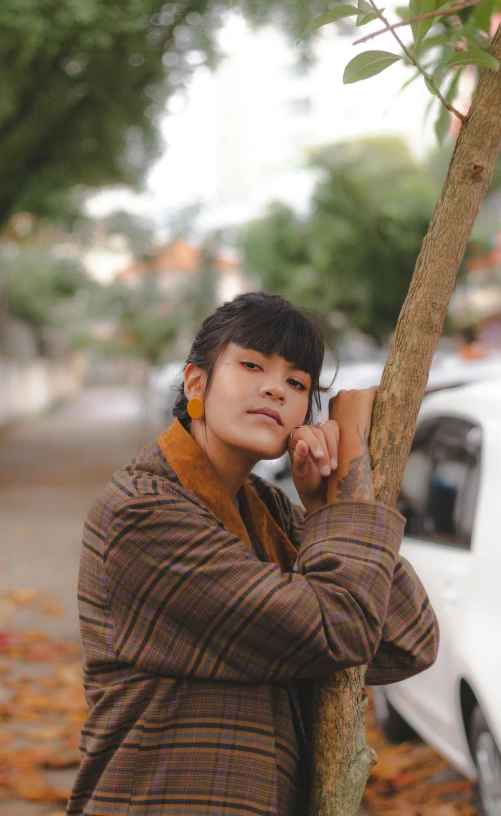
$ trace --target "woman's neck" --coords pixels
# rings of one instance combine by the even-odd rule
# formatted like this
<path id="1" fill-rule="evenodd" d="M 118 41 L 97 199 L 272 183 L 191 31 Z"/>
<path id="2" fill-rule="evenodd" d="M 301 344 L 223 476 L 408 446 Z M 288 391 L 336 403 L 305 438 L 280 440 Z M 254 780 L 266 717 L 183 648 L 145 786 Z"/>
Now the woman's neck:
<path id="1" fill-rule="evenodd" d="M 223 482 L 233 500 L 259 459 L 245 455 L 242 451 L 229 446 L 216 437 L 206 425 L 196 421 L 191 422 L 190 434 L 209 460 Z"/>

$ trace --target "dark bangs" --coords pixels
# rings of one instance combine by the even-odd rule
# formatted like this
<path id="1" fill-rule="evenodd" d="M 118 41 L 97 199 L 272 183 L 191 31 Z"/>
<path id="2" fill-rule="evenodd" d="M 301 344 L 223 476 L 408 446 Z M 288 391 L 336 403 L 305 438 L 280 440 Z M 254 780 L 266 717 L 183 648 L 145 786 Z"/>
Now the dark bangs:
<path id="1" fill-rule="evenodd" d="M 246 348 L 255 350 L 267 356 L 278 354 L 298 369 L 309 374 L 311 378 L 311 395 L 316 398 L 317 407 L 320 408 L 319 395 L 319 383 L 324 355 L 324 343 L 322 335 L 311 316 L 279 296 L 267 295 L 259 304 L 253 303 L 251 308 L 243 310 L 228 326 L 225 343 L 233 342 Z M 255 293 L 261 295 L 265 293 Z"/>
<path id="2" fill-rule="evenodd" d="M 281 296 L 262 292 L 252 292 L 238 296 L 221 306 L 205 320 L 194 341 L 186 362 L 193 363 L 207 372 L 206 393 L 210 389 L 214 368 L 220 353 L 230 341 L 245 348 L 257 351 L 267 356 L 278 354 L 298 369 L 310 374 L 311 386 L 305 423 L 312 423 L 313 405 L 320 410 L 320 378 L 324 355 L 324 341 L 322 333 L 313 316 L 308 310 L 297 307 Z M 190 423 L 186 410 L 186 398 L 181 387 L 173 412 L 187 428 Z"/>

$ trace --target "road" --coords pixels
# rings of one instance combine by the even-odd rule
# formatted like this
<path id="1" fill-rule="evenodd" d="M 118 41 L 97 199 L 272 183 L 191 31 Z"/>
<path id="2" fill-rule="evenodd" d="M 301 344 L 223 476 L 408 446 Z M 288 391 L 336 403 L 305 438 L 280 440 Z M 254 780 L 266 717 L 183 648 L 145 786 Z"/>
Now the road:
<path id="1" fill-rule="evenodd" d="M 35 587 L 39 590 L 57 593 L 64 609 L 64 614 L 45 622 L 54 637 L 78 638 L 78 620 L 75 590 L 81 542 L 81 529 L 88 507 L 106 484 L 112 473 L 136 454 L 146 442 L 155 438 L 158 430 L 143 418 L 140 395 L 131 389 L 109 388 L 86 390 L 76 400 L 41 418 L 20 423 L 0 435 L 0 514 L 2 534 L 0 553 L 0 592 L 13 588 Z M 28 609 L 22 623 L 31 623 Z"/>
<path id="2" fill-rule="evenodd" d="M 163 427 L 145 419 L 140 393 L 127 388 L 87 389 L 75 400 L 40 418 L 21 422 L 0 431 L 0 633 L 14 634 L 16 641 L 9 652 L 0 659 L 0 722 L 0 797 L 2 788 L 2 749 L 5 744 L 15 757 L 12 787 L 20 795 L 0 799 L 0 816 L 35 816 L 64 813 L 64 796 L 47 792 L 31 769 L 34 765 L 44 768 L 43 777 L 48 784 L 63 791 L 71 786 L 76 770 L 76 736 L 83 710 L 71 697 L 80 699 L 79 633 L 76 590 L 81 543 L 81 528 L 89 506 L 106 484 L 112 473 L 140 451 L 144 444 L 156 437 Z M 54 768 L 62 759 L 45 763 L 40 752 L 51 747 L 57 754 L 63 745 L 67 768 Z M 58 641 L 68 642 L 68 654 L 58 655 Z M 40 711 L 40 699 L 45 695 L 47 711 Z M 34 800 L 38 795 L 47 799 L 46 803 Z"/>

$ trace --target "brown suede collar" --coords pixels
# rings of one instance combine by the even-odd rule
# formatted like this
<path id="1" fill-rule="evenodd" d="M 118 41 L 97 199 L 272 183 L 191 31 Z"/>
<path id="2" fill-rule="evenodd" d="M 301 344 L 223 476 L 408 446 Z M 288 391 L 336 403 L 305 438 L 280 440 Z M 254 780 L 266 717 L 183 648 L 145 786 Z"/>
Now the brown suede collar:
<path id="1" fill-rule="evenodd" d="M 184 488 L 198 497 L 225 526 L 228 530 L 251 546 L 249 534 L 237 509 L 221 479 L 201 449 L 176 418 L 172 425 L 158 437 L 158 443 L 163 454 L 172 467 Z M 246 481 L 238 494 L 240 506 L 252 534 L 262 546 L 269 560 L 277 564 L 283 572 L 290 572 L 297 556 L 296 549 L 276 522 L 266 506 L 251 486 Z"/>

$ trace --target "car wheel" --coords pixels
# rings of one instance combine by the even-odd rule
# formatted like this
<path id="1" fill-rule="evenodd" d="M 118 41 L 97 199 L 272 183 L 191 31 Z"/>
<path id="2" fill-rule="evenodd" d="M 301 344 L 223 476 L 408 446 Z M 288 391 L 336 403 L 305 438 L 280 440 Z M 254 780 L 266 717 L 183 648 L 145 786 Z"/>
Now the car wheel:
<path id="1" fill-rule="evenodd" d="M 478 787 L 482 808 L 485 816 L 501 816 L 501 755 L 480 707 L 476 706 L 473 712 L 470 727 L 470 743 L 478 774 Z"/>
<path id="2" fill-rule="evenodd" d="M 396 710 L 388 700 L 382 688 L 378 687 L 372 687 L 373 700 L 376 719 L 386 736 L 392 741 L 397 743 L 404 742 L 415 739 L 417 735 L 415 731 L 401 715 Z"/>

